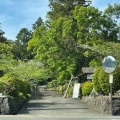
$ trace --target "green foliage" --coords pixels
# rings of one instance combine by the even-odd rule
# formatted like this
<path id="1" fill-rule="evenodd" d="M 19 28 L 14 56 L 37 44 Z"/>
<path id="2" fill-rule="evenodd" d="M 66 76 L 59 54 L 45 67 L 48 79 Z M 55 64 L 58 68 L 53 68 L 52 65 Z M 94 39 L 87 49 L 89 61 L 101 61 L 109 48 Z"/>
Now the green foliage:
<path id="1" fill-rule="evenodd" d="M 1 22 L 0 25 L 0 43 L 5 43 L 7 39 L 4 37 L 5 32 L 2 31 L 1 26 Z"/>
<path id="2" fill-rule="evenodd" d="M 79 44 L 88 43 L 92 42 L 93 40 L 93 43 L 99 40 L 104 41 L 117 41 L 118 39 L 117 33 L 118 35 L 119 33 L 118 27 L 119 28 L 116 22 L 112 20 L 113 19 L 107 16 L 108 15 L 103 15 L 103 13 L 97 9 L 93 7 L 92 6 L 87 8 L 85 7 L 81 7 L 77 6 L 75 9 L 74 14 L 74 16 L 78 26 L 78 30 L 77 37 L 79 41 Z"/>
<path id="3" fill-rule="evenodd" d="M 96 67 L 100 66 L 101 62 L 101 61 L 97 59 L 94 59 L 89 62 L 89 66 L 94 67 Z"/>
<path id="4" fill-rule="evenodd" d="M 68 92 L 66 96 L 68 97 L 72 97 L 73 93 L 73 88 L 71 86 L 68 90 Z M 66 91 L 65 89 L 64 93 Z"/>
<path id="5" fill-rule="evenodd" d="M 57 10 L 57 16 L 54 14 L 55 15 L 55 19 L 53 18 L 50 25 L 49 29 L 44 25 L 42 25 L 37 29 L 33 32 L 33 38 L 29 41 L 28 45 L 28 49 L 32 49 L 34 54 L 36 54 L 35 58 L 43 63 L 46 69 L 50 69 L 49 70 L 51 74 L 51 78 L 54 78 L 58 80 L 70 79 L 72 73 L 75 76 L 81 68 L 83 66 L 99 66 L 101 62 L 101 56 L 102 56 L 110 51 L 112 51 L 111 44 L 109 47 L 108 43 L 112 41 L 116 42 L 118 39 L 118 35 L 117 35 L 119 32 L 118 28 L 119 28 L 115 21 L 112 20 L 108 15 L 103 13 L 97 9 L 93 7 L 76 6 L 72 6 L 75 7 L 74 12 L 72 10 L 72 17 L 73 15 L 72 20 L 70 17 L 62 16 L 61 15 L 63 11 L 58 11 L 60 12 L 59 14 Z M 60 2 L 50 1 L 50 6 L 54 8 L 55 6 L 52 5 L 56 5 L 61 7 L 59 8 L 64 7 L 64 5 L 68 5 L 67 7 L 71 7 L 69 6 L 73 1 L 69 2 L 66 3 L 65 1 Z M 52 11 L 48 13 L 52 13 L 51 14 L 56 12 L 57 7 Z M 62 7 L 62 2 L 65 3 Z M 89 45 L 85 48 L 84 45 Z M 50 17 L 54 17 L 54 16 L 50 16 Z"/>
<path id="6" fill-rule="evenodd" d="M 113 91 L 116 92 L 116 91 L 120 90 L 120 65 L 119 67 L 118 65 L 113 73 Z"/>
<path id="7" fill-rule="evenodd" d="M 9 95 L 17 97 L 18 95 L 19 97 L 19 93 L 22 93 L 24 98 L 29 98 L 30 88 L 29 80 L 30 78 L 34 78 L 36 82 L 42 81 L 40 82 L 42 82 L 48 79 L 49 77 L 49 72 L 45 69 L 44 69 L 42 64 L 41 63 L 37 61 L 33 61 L 25 62 L 19 61 L 9 58 L 5 55 L 3 58 L 3 55 L 1 60 L 0 58 L 0 70 L 4 73 L 3 77 L 0 78 L 2 82 L 0 82 L 1 83 L 0 85 L 0 89 L 5 95 Z"/>
<path id="8" fill-rule="evenodd" d="M 102 67 L 100 67 L 96 68 L 96 69 L 93 76 L 93 82 L 95 90 L 99 93 L 104 95 L 108 95 L 109 91 L 109 75 L 103 71 Z"/>
<path id="9" fill-rule="evenodd" d="M 15 86 L 17 89 L 10 93 L 11 95 L 18 96 L 30 96 L 24 91 L 29 91 L 29 87 L 28 82 L 23 85 L 25 81 L 34 78 L 36 82 L 46 83 L 48 78 L 56 79 L 56 85 L 61 85 L 65 84 L 65 80 L 70 79 L 71 75 L 75 76 L 79 74 L 81 67 L 86 66 L 91 66 L 95 67 L 101 65 L 101 56 L 110 54 L 114 56 L 117 60 L 118 65 L 120 63 L 120 59 L 119 52 L 120 51 L 119 36 L 120 26 L 118 25 L 119 21 L 115 21 L 119 18 L 119 14 L 120 6 L 116 5 L 112 6 L 110 4 L 104 13 L 95 8 L 90 6 L 86 7 L 85 0 L 68 0 L 70 1 L 62 0 L 49 0 L 49 5 L 51 9 L 48 13 L 48 20 L 49 26 L 45 25 L 40 17 L 33 25 L 33 33 L 26 28 L 21 29 L 16 38 L 17 38 L 14 43 L 3 38 L 4 32 L 0 29 L 0 69 L 5 73 L 2 79 L 5 77 L 10 86 Z M 108 75 L 103 72 L 99 67 L 95 74 L 94 79 L 94 84 L 95 88 L 99 93 L 104 94 L 108 94 L 109 90 Z M 119 87 L 118 78 L 119 80 L 119 69 L 115 74 L 115 85 L 113 85 L 115 92 Z M 28 60 L 33 59 L 34 55 L 36 60 L 25 62 L 21 62 L 20 60 L 24 61 Z M 13 61 L 13 53 L 14 55 L 14 59 L 18 59 Z M 6 89 L 9 89 L 8 85 Z"/>
<path id="10" fill-rule="evenodd" d="M 120 17 L 120 4 L 118 4 L 110 5 L 109 3 L 108 8 L 103 12 L 106 14 L 110 17 L 115 20 L 115 19 L 119 19 Z"/>
<path id="11" fill-rule="evenodd" d="M 100 67 L 98 67 L 98 69 L 97 67 L 93 76 L 93 82 L 95 90 L 99 93 L 104 95 L 108 95 L 110 87 L 109 80 L 109 74 L 104 72 L 102 68 Z M 117 67 L 113 73 L 113 92 L 115 92 L 120 89 L 120 80 L 119 82 L 120 76 L 120 72 L 119 74 L 120 70 L 120 67 Z"/>
<path id="12" fill-rule="evenodd" d="M 48 32 L 48 30 L 43 34 L 44 29 L 43 31 L 41 26 L 39 29 L 40 30 L 41 28 L 42 32 L 37 30 L 37 32 L 36 30 L 34 35 L 33 33 L 33 38 L 29 43 L 29 48 L 31 44 L 33 46 L 31 43 L 33 42 L 31 41 L 36 41 L 36 43 L 39 43 L 35 45 L 35 50 L 36 48 L 38 49 L 36 57 L 39 60 L 46 66 L 50 69 L 51 73 L 53 73 L 54 76 L 51 77 L 57 77 L 57 78 L 62 80 L 63 79 L 69 79 L 70 75 L 74 70 L 76 66 L 75 60 L 76 62 L 76 57 L 73 57 L 77 52 L 74 46 L 73 47 L 74 41 L 74 40 L 71 36 L 71 39 L 69 39 L 70 33 L 74 34 L 72 33 L 74 32 L 67 32 L 74 28 L 72 26 L 72 22 L 71 20 L 63 18 L 59 18 L 59 19 L 53 22 L 51 26 L 51 30 L 50 28 Z M 67 22 L 68 20 L 71 25 L 68 29 L 65 26 L 69 25 L 68 24 Z M 57 33 L 55 32 L 58 31 Z M 39 35 L 38 33 L 39 31 Z"/>
<path id="13" fill-rule="evenodd" d="M 25 97 L 23 93 L 21 92 L 19 92 L 18 97 L 22 98 L 20 99 L 25 99 Z"/>
<path id="14" fill-rule="evenodd" d="M 59 18 L 60 17 L 68 17 L 72 18 L 73 14 L 74 7 L 77 5 L 80 6 L 89 6 L 89 5 L 91 1 L 79 0 L 73 0 L 75 1 L 71 0 L 68 1 L 64 0 L 49 0 L 49 6 L 51 10 L 51 11 L 48 12 L 48 15 L 51 20 L 54 20 Z"/>
<path id="15" fill-rule="evenodd" d="M 87 96 L 90 95 L 91 92 L 93 88 L 93 83 L 90 81 L 88 81 L 82 84 L 82 94 L 83 96 Z"/>
<path id="16" fill-rule="evenodd" d="M 9 95 L 16 96 L 18 96 L 18 94 L 20 91 L 26 96 L 27 93 L 30 93 L 30 86 L 28 81 L 25 81 L 25 78 L 22 77 L 25 75 L 25 72 L 23 75 L 23 76 L 22 76 L 20 71 L 24 72 L 26 70 L 20 69 L 19 68 L 19 63 L 14 60 L 11 60 L 5 63 L 8 63 L 6 64 L 5 65 L 3 60 L 3 66 L 2 66 L 4 69 L 3 68 L 4 76 L 0 78 L 1 80 L 2 81 L 3 81 L 9 85 L 5 86 L 5 89 L 9 89 L 14 88 L 14 90 L 10 91 Z M 8 94 L 7 92 L 6 94 Z M 21 64 L 20 65 L 21 67 Z"/>
<path id="17" fill-rule="evenodd" d="M 56 80 L 52 80 L 51 83 L 52 88 L 53 87 L 57 87 L 58 81 Z"/>
<path id="18" fill-rule="evenodd" d="M 32 50 L 33 54 L 35 54 L 36 56 L 37 52 L 40 52 L 38 51 L 37 51 L 39 47 L 43 49 L 43 51 L 46 50 L 44 46 L 42 45 L 45 44 L 48 46 L 46 47 L 49 47 L 47 43 L 46 40 L 47 38 L 46 37 L 48 33 L 47 32 L 47 28 L 43 25 L 40 26 L 40 27 L 33 32 L 33 34 L 32 38 L 28 43 L 27 49 L 30 50 Z"/>
<path id="19" fill-rule="evenodd" d="M 22 99 L 27 99 L 27 100 L 31 98 L 31 95 L 29 94 L 24 95 L 22 92 L 19 92 L 18 97 L 20 97 Z"/>
<path id="20" fill-rule="evenodd" d="M 27 47 L 28 43 L 32 37 L 32 35 L 31 31 L 30 31 L 26 28 L 22 28 L 19 32 L 16 37 L 17 39 L 16 41 L 15 39 L 14 48 L 13 46 L 13 51 L 15 59 L 19 59 L 24 61 L 32 58 L 32 56 L 31 51 L 27 51 Z"/>
<path id="21" fill-rule="evenodd" d="M 1 77 L 0 80 L 2 84 L 1 87 L 1 91 L 4 91 L 2 92 L 6 94 L 4 95 L 10 95 L 16 97 L 20 96 L 20 95 L 24 97 L 26 97 L 26 95 L 30 93 L 30 85 L 28 81 L 18 80 L 20 79 L 14 78 L 13 78 L 8 75 L 8 76 Z"/>
<path id="22" fill-rule="evenodd" d="M 0 59 L 9 59 L 13 58 L 12 47 L 13 49 L 13 43 L 4 43 L 0 42 Z"/>
<path id="23" fill-rule="evenodd" d="M 31 95 L 30 94 L 26 94 L 26 98 L 29 99 L 31 98 Z"/>
<path id="24" fill-rule="evenodd" d="M 40 62 L 33 60 L 26 62 L 18 61 L 11 59 L 7 60 L 5 59 L 1 59 L 0 62 L 0 70 L 2 70 L 4 74 L 4 77 L 9 76 L 11 78 L 17 79 L 16 78 L 21 80 L 25 80 L 29 81 L 29 79 L 34 78 L 36 82 L 40 83 L 44 83 L 47 82 L 48 78 L 50 78 L 50 74 L 48 70 L 44 68 L 42 64 Z"/>
<path id="25" fill-rule="evenodd" d="M 34 24 L 33 23 L 32 29 L 35 30 L 39 28 L 40 26 L 44 24 L 40 16 Z"/>
<path id="26" fill-rule="evenodd" d="M 0 91 L 1 91 L 3 95 L 7 95 L 13 91 L 14 90 L 14 86 L 13 86 L 9 83 L 9 79 L 5 80 L 0 80 Z"/>

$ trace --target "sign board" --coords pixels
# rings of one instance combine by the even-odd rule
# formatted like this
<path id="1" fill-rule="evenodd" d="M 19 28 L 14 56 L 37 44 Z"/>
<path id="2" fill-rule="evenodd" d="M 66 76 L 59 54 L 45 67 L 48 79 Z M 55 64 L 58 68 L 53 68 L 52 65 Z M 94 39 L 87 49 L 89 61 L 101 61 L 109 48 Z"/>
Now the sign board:
<path id="1" fill-rule="evenodd" d="M 80 83 L 75 83 L 74 86 L 73 93 L 73 97 L 71 98 L 78 98 L 79 96 Z"/>
<path id="2" fill-rule="evenodd" d="M 113 73 L 110 73 L 109 76 L 109 83 L 113 83 Z"/>

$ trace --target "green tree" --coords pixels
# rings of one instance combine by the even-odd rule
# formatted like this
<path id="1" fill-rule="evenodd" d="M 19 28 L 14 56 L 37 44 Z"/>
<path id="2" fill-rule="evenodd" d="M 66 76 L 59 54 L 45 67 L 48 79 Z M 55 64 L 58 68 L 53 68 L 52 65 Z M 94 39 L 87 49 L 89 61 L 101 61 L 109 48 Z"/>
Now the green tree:
<path id="1" fill-rule="evenodd" d="M 118 53 L 114 52 L 113 46 L 113 44 L 117 45 L 118 44 L 114 42 L 119 42 L 119 27 L 118 23 L 111 18 L 107 13 L 105 14 L 97 9 L 93 7 L 82 7 L 76 6 L 74 12 L 74 22 L 78 23 L 77 24 L 76 31 L 77 29 L 77 44 L 80 50 L 82 47 L 85 51 L 84 52 L 84 56 L 85 54 L 86 58 L 91 66 L 98 66 L 102 63 L 101 62 L 102 57 L 111 54 L 113 54 L 113 56 L 117 56 L 118 58 Z M 116 50 L 114 51 L 118 51 L 118 47 L 114 47 Z"/>
<path id="2" fill-rule="evenodd" d="M 89 6 L 91 2 L 91 0 L 88 1 L 84 0 L 68 0 L 70 1 L 64 0 L 49 0 L 49 6 L 51 10 L 51 11 L 48 12 L 48 15 L 51 20 L 54 20 L 59 18 L 60 17 L 66 17 L 73 18 L 73 12 L 74 8 L 76 5 L 83 6 Z"/>
<path id="3" fill-rule="evenodd" d="M 23 60 L 23 61 L 27 59 L 27 60 L 31 58 L 32 58 L 32 56 L 31 51 L 27 51 L 28 42 L 29 42 L 32 37 L 32 35 L 31 31 L 30 31 L 26 28 L 22 28 L 19 32 L 16 37 L 17 39 L 15 41 L 13 51 L 15 58 L 18 59 Z"/>
<path id="4" fill-rule="evenodd" d="M 74 39 L 75 34 L 74 33 L 75 24 L 70 19 L 60 17 L 62 18 L 60 18 L 52 23 L 51 25 L 51 29 L 49 29 L 47 30 L 45 26 L 42 26 L 37 30 L 33 33 L 33 37 L 30 41 L 28 45 L 29 49 L 30 48 L 34 47 L 34 50 L 36 54 L 36 58 L 38 58 L 45 66 L 51 70 L 52 76 L 53 77 L 60 79 L 58 80 L 69 79 L 71 75 L 72 73 L 73 75 L 75 68 L 76 70 L 76 61 L 79 61 L 79 59 L 78 59 L 80 56 L 78 51 L 76 47 L 76 42 Z M 68 26 L 69 24 L 69 27 L 65 27 Z"/>
<path id="5" fill-rule="evenodd" d="M 7 39 L 4 37 L 5 32 L 3 32 L 1 28 L 1 23 L 0 26 L 0 42 L 3 42 L 1 43 L 6 42 Z"/>
<path id="6" fill-rule="evenodd" d="M 79 7 L 78 5 L 75 9 L 74 14 L 74 18 L 76 21 L 78 26 L 78 30 L 77 37 L 79 41 L 77 41 L 81 44 L 88 43 L 86 44 L 93 42 L 93 43 L 99 40 L 102 41 L 106 41 L 104 42 L 111 41 L 116 41 L 114 42 L 118 41 L 118 39 L 117 35 L 119 32 L 118 27 L 119 29 L 119 27 L 116 22 L 111 19 L 111 18 L 104 14 L 100 11 L 97 9 L 93 7 L 87 7 L 89 8 L 83 7 Z"/>
<path id="7" fill-rule="evenodd" d="M 40 26 L 44 24 L 42 18 L 40 16 L 34 24 L 33 23 L 32 29 L 35 30 L 39 28 Z"/>
<path id="8" fill-rule="evenodd" d="M 8 39 L 4 37 L 5 32 L 3 32 L 1 28 L 1 23 L 0 25 L 0 58 L 4 57 L 2 56 L 8 56 L 6 57 L 10 56 L 9 57 L 11 56 L 12 58 L 12 54 L 13 42 L 12 40 L 8 40 Z"/>
<path id="9" fill-rule="evenodd" d="M 9 56 L 13 57 L 12 51 L 13 45 L 11 44 L 0 43 L 0 58 L 3 58 L 4 56 L 11 57 Z"/>
<path id="10" fill-rule="evenodd" d="M 28 47 L 27 48 L 28 50 L 32 50 L 32 52 L 35 56 L 37 53 L 40 46 L 41 48 L 43 43 L 44 45 L 48 43 L 45 43 L 45 41 L 47 38 L 46 39 L 47 35 L 47 30 L 46 26 L 42 25 L 40 27 L 33 32 L 32 38 L 28 43 Z M 46 48 L 48 47 L 50 46 L 46 46 Z M 44 47 L 43 51 L 45 49 Z M 41 53 L 42 55 L 42 52 Z"/>
<path id="11" fill-rule="evenodd" d="M 61 17 L 59 16 L 58 18 L 53 20 L 49 28 L 49 30 L 45 25 L 40 26 L 39 29 L 35 30 L 33 34 L 33 38 L 29 41 L 28 47 L 29 49 L 33 48 L 33 51 L 35 55 L 36 53 L 36 58 L 44 64 L 46 68 L 50 70 L 51 72 L 51 76 L 56 79 L 59 80 L 66 80 L 70 79 L 71 76 L 74 75 L 78 74 L 81 67 L 85 66 L 89 66 L 89 62 L 94 63 L 94 65 L 100 65 L 101 60 L 101 56 L 102 56 L 107 53 L 114 48 L 109 44 L 112 43 L 117 44 L 118 36 L 117 38 L 118 30 L 118 26 L 115 21 L 114 21 L 108 16 L 104 14 L 96 8 L 92 7 L 76 6 L 74 12 L 73 16 L 74 15 L 72 19 L 68 17 Z M 109 36 L 114 33 L 115 34 L 111 37 Z M 116 47 L 117 48 L 116 50 L 120 49 Z M 107 24 L 109 23 L 110 25 Z"/>
<path id="12" fill-rule="evenodd" d="M 108 5 L 108 7 L 104 12 L 104 14 L 108 16 L 110 18 L 116 23 L 114 24 L 118 24 L 118 26 L 116 29 L 114 28 L 113 27 L 114 33 L 110 35 L 112 36 L 115 36 L 114 32 L 115 34 L 117 31 L 118 35 L 117 33 L 118 40 L 120 40 L 120 34 L 119 36 L 120 30 L 120 23 L 119 25 L 120 21 L 119 23 L 120 13 L 120 4 L 115 4 L 113 5 Z"/>
<path id="13" fill-rule="evenodd" d="M 120 18 L 120 4 L 116 4 L 112 5 L 109 4 L 107 9 L 105 9 L 104 14 L 108 15 L 110 17 L 114 20 L 115 20 Z"/>

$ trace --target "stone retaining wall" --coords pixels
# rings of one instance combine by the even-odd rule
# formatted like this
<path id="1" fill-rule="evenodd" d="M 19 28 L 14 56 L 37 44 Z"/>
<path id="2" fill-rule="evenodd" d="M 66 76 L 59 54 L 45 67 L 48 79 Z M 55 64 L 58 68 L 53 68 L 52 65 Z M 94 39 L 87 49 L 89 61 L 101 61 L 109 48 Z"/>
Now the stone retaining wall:
<path id="1" fill-rule="evenodd" d="M 21 106 L 27 101 L 20 98 L 16 98 L 12 97 L 1 96 L 0 99 L 0 114 L 11 114 L 12 115 L 17 114 L 17 113 L 21 107 Z"/>
<path id="2" fill-rule="evenodd" d="M 0 96 L 0 114 L 8 114 L 13 115 L 17 114 L 17 113 L 20 109 L 23 104 L 27 102 L 27 100 L 19 97 L 15 97 L 9 96 L 10 97 L 6 96 Z M 31 98 L 34 99 L 37 97 L 41 98 L 39 97 L 41 97 L 40 88 L 39 86 L 36 86 L 36 89 L 32 90 L 31 93 Z"/>
<path id="3" fill-rule="evenodd" d="M 110 114 L 111 113 L 110 110 L 110 103 L 109 96 L 98 96 L 94 97 L 90 96 L 83 96 L 82 100 L 88 104 L 90 106 L 98 111 L 102 112 L 100 113 L 105 113 Z M 120 104 L 119 106 L 120 101 L 120 97 L 113 97 L 113 114 L 116 115 L 120 115 Z"/>

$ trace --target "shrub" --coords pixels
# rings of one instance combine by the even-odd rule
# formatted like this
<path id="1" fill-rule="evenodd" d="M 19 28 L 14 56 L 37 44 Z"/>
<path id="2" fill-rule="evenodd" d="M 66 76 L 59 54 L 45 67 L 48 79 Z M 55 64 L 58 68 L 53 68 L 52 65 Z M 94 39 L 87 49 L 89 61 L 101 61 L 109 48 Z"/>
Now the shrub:
<path id="1" fill-rule="evenodd" d="M 72 97 L 73 93 L 73 88 L 71 86 L 68 90 L 68 94 L 67 95 L 68 97 Z"/>
<path id="2" fill-rule="evenodd" d="M 106 95 L 109 93 L 109 84 L 108 80 L 109 78 L 108 74 L 103 71 L 102 67 L 98 67 L 98 69 L 97 67 L 93 75 L 93 84 L 94 88 L 97 92 L 101 94 Z"/>
<path id="3" fill-rule="evenodd" d="M 22 99 L 26 99 L 26 98 L 22 92 L 21 91 L 18 95 L 18 97 L 20 97 Z"/>
<path id="4" fill-rule="evenodd" d="M 116 91 L 120 90 L 120 67 L 116 67 L 115 71 L 113 73 L 113 92 L 117 92 Z"/>
<path id="5" fill-rule="evenodd" d="M 86 81 L 88 82 L 83 83 L 81 87 L 82 91 L 82 95 L 85 96 L 91 95 L 90 94 L 93 88 L 93 83 L 90 81 Z"/>
<path id="6" fill-rule="evenodd" d="M 26 98 L 28 99 L 32 97 L 31 96 L 30 94 L 26 94 Z"/>
<path id="7" fill-rule="evenodd" d="M 104 72 L 105 71 L 101 68 L 103 67 L 100 67 L 96 68 L 96 69 L 93 76 L 93 83 L 95 90 L 99 93 L 104 95 L 108 95 L 110 90 L 109 78 L 109 74 Z M 113 92 L 114 92 L 120 89 L 120 67 L 117 67 L 113 73 Z"/>
<path id="8" fill-rule="evenodd" d="M 25 96 L 26 98 L 26 95 L 30 93 L 30 85 L 28 81 L 21 80 L 16 78 L 8 77 L 5 76 L 5 77 L 0 78 L 1 83 L 0 88 L 2 92 L 4 92 L 5 95 L 9 95 L 15 97 Z"/>

